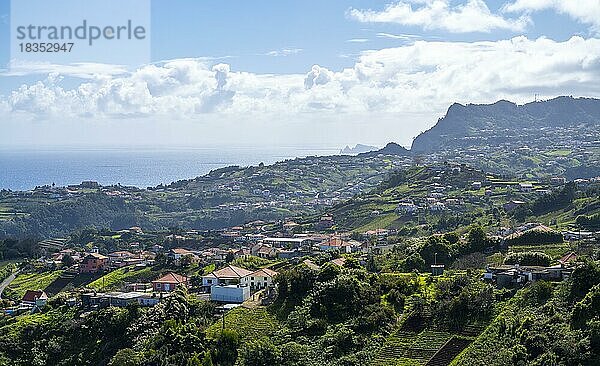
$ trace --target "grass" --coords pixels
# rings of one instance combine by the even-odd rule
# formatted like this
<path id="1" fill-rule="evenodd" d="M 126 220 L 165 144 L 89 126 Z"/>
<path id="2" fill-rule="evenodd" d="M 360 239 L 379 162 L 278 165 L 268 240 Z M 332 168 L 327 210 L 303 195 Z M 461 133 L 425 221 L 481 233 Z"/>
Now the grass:
<path id="1" fill-rule="evenodd" d="M 0 282 L 10 275 L 16 268 L 17 261 L 11 261 L 1 261 L 0 264 Z"/>
<path id="2" fill-rule="evenodd" d="M 546 152 L 545 155 L 556 157 L 565 157 L 571 154 L 572 152 L 572 150 L 566 149 L 560 149 L 562 150 L 557 150 Z"/>
<path id="3" fill-rule="evenodd" d="M 240 336 L 243 341 L 254 339 L 263 336 L 272 336 L 281 326 L 273 314 L 269 313 L 265 308 L 261 307 L 250 309 L 242 307 L 238 307 L 228 312 L 225 317 L 225 328 L 236 331 Z M 222 328 L 222 319 L 220 318 L 207 329 L 206 333 L 208 338 L 216 338 Z"/>
<path id="4" fill-rule="evenodd" d="M 88 284 L 87 287 L 97 290 L 113 290 L 121 288 L 126 282 L 148 282 L 158 277 L 159 273 L 153 270 L 149 267 L 144 268 L 136 271 L 134 266 L 130 266 L 117 269 L 103 276 Z"/>
<path id="5" fill-rule="evenodd" d="M 55 271 L 51 271 L 40 273 L 26 273 L 18 275 L 15 279 L 5 290 L 6 297 L 16 300 L 20 300 L 27 290 L 43 290 L 61 275 L 62 271 L 60 269 Z"/>
<path id="6" fill-rule="evenodd" d="M 396 213 L 390 213 L 392 214 L 382 215 L 377 217 L 368 223 L 363 225 L 353 231 L 361 233 L 371 230 L 373 230 L 390 227 L 389 226 L 400 217 Z"/>
<path id="7" fill-rule="evenodd" d="M 569 243 L 565 241 L 565 243 L 552 244 L 538 245 L 517 245 L 509 247 L 509 252 L 515 252 L 515 253 L 532 251 L 545 253 L 555 260 L 559 259 L 567 253 L 571 251 L 571 247 Z"/>

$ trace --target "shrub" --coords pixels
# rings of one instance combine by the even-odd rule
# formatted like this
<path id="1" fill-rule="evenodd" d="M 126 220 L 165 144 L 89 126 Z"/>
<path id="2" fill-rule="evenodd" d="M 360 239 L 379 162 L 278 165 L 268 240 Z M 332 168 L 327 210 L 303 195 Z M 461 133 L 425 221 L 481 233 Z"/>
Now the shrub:
<path id="1" fill-rule="evenodd" d="M 527 266 L 549 266 L 551 261 L 551 257 L 545 253 L 537 252 L 521 252 L 517 253 L 511 253 L 507 255 L 504 261 L 505 264 L 517 264 Z"/>

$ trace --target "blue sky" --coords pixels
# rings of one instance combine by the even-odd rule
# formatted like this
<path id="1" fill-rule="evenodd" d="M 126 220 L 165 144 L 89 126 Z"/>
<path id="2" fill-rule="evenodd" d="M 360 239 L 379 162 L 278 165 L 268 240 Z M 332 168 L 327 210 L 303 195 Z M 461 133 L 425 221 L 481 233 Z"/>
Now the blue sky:
<path id="1" fill-rule="evenodd" d="M 225 141 L 228 135 L 215 132 L 215 126 L 225 119 L 233 125 L 241 124 L 250 131 L 265 128 L 280 134 L 280 141 L 287 139 L 290 131 L 326 129 L 325 137 L 305 133 L 304 139 L 320 143 L 366 143 L 383 144 L 392 138 L 408 145 L 413 135 L 433 124 L 451 102 L 491 102 L 504 97 L 520 103 L 531 100 L 534 91 L 548 97 L 565 94 L 599 96 L 594 75 L 600 54 L 598 43 L 600 0 L 581 2 L 570 0 L 483 0 L 329 1 L 155 0 L 151 2 L 151 60 L 158 66 L 128 65 L 128 73 L 112 72 L 91 65 L 81 71 L 59 67 L 55 70 L 6 71 L 0 75 L 0 113 L 8 117 L 7 131 L 15 134 L 0 142 L 25 141 L 23 126 L 34 123 L 41 128 L 40 140 L 58 125 L 51 123 L 60 115 L 62 129 L 72 131 L 64 116 L 70 116 L 74 123 L 94 131 L 110 124 L 121 126 L 124 119 L 133 121 L 121 131 L 127 136 L 139 129 L 139 120 L 149 119 L 155 135 L 168 128 L 165 115 L 191 124 L 190 130 Z M 10 8 L 9 0 L 0 0 L 0 62 L 5 68 L 9 62 Z M 469 75 L 470 63 L 478 63 L 480 75 Z M 375 114 L 380 122 L 377 129 L 366 123 Z M 253 113 L 253 124 L 242 122 L 249 113 Z M 536 68 L 531 67 L 539 58 L 548 58 Z M 495 59 L 506 63 L 494 71 Z M 151 143 L 158 137 L 151 134 L 143 141 Z M 555 81 L 539 81 L 544 74 Z M 280 116 L 281 121 L 273 122 L 273 115 Z M 172 136 L 173 144 L 183 137 Z M 519 76 L 509 72 L 520 69 Z M 475 81 L 480 84 L 464 87 Z"/>
<path id="2" fill-rule="evenodd" d="M 377 0 L 349 1 L 331 0 L 325 1 L 269 0 L 265 1 L 229 0 L 173 0 L 169 1 L 153 0 L 152 5 L 152 60 L 157 61 L 188 57 L 226 57 L 233 68 L 258 73 L 285 73 L 304 72 L 316 63 L 332 69 L 338 69 L 351 66 L 359 53 L 365 50 L 399 46 L 405 44 L 406 40 L 378 37 L 377 33 L 410 34 L 426 39 L 454 41 L 472 41 L 505 39 L 517 34 L 535 38 L 545 36 L 558 41 L 565 40 L 574 35 L 590 35 L 589 26 L 548 9 L 532 15 L 534 25 L 521 32 L 502 30 L 456 34 L 438 30 L 425 30 L 420 27 L 386 23 L 366 24 L 348 18 L 347 13 L 349 8 L 381 10 L 394 2 Z M 10 15 L 10 0 L 0 0 L 0 16 L 3 20 L 0 30 L 0 39 L 5 46 L 9 41 L 9 28 L 7 21 Z M 302 51 L 283 58 L 264 55 L 269 52 L 284 49 L 301 49 Z M 487 0 L 487 4 L 491 11 L 498 12 L 507 0 Z M 9 61 L 9 47 L 1 47 L 0 58 L 4 66 Z M 350 40 L 368 40 L 364 42 L 350 42 Z"/>

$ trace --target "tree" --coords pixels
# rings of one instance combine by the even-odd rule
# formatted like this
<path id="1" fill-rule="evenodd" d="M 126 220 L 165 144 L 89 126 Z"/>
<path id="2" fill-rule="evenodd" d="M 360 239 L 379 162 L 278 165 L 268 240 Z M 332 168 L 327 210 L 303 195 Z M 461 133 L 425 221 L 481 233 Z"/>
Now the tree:
<path id="1" fill-rule="evenodd" d="M 72 266 L 75 262 L 75 261 L 72 256 L 68 255 L 70 254 L 64 254 L 61 260 L 62 265 L 67 268 Z"/>
<path id="2" fill-rule="evenodd" d="M 517 253 L 511 253 L 505 257 L 504 262 L 506 264 L 517 264 L 527 266 L 549 266 L 552 259 L 549 255 L 541 252 L 519 252 Z"/>
<path id="3" fill-rule="evenodd" d="M 129 348 L 125 348 L 120 350 L 119 350 L 111 360 L 108 366 L 136 366 L 140 365 L 141 357 L 133 350 Z"/>
<path id="4" fill-rule="evenodd" d="M 240 353 L 241 365 L 246 366 L 270 366 L 280 364 L 281 352 L 268 338 L 262 337 L 260 339 L 248 342 L 241 348 Z"/>
<path id="5" fill-rule="evenodd" d="M 240 338 L 236 331 L 225 329 L 219 333 L 217 337 L 214 349 L 212 355 L 212 361 L 221 366 L 232 366 L 236 361 L 238 357 L 238 347 L 240 343 Z"/>
<path id="6" fill-rule="evenodd" d="M 479 252 L 483 251 L 487 247 L 488 247 L 490 243 L 482 227 L 480 226 L 476 226 L 470 229 L 468 234 L 467 239 L 468 248 L 470 252 Z"/>

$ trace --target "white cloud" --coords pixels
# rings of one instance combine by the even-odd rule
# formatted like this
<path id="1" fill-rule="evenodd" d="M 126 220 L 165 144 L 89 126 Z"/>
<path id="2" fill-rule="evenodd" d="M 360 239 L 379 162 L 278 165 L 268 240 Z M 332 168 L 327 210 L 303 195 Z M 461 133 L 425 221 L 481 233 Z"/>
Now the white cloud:
<path id="1" fill-rule="evenodd" d="M 131 73 L 86 81 L 73 87 L 55 74 L 42 81 L 17 88 L 0 102 L 0 116 L 28 116 L 32 119 L 58 119 L 70 117 L 96 120 L 105 117 L 137 117 L 155 119 L 206 119 L 219 120 L 226 116 L 243 120 L 252 117 L 281 121 L 303 118 L 306 113 L 344 115 L 350 120 L 358 116 L 409 113 L 429 115 L 432 123 L 453 102 L 482 103 L 505 99 L 521 102 L 530 101 L 536 92 L 544 98 L 562 95 L 600 96 L 600 39 L 575 37 L 563 42 L 542 38 L 531 40 L 524 37 L 492 42 L 433 42 L 420 40 L 406 46 L 363 52 L 352 68 L 334 71 L 315 64 L 306 74 L 257 74 L 233 70 L 225 63 L 213 65 L 206 61 L 195 59 L 179 59 L 145 66 Z"/>
<path id="2" fill-rule="evenodd" d="M 9 69 L 1 75 L 10 76 L 19 76 L 39 74 L 44 74 L 57 73 L 87 79 L 125 74 L 127 71 L 127 67 L 120 65 L 93 63 L 54 64 L 47 62 L 30 62 L 11 60 L 8 65 Z"/>
<path id="3" fill-rule="evenodd" d="M 390 4 L 382 11 L 350 9 L 347 15 L 358 21 L 368 23 L 394 23 L 409 26 L 417 26 L 427 30 L 442 30 L 454 33 L 489 32 L 496 30 L 523 31 L 531 21 L 528 16 L 522 16 L 516 19 L 507 18 L 500 14 L 493 14 L 483 0 L 469 0 L 459 5 L 452 6 L 449 0 L 409 0 Z"/>
<path id="4" fill-rule="evenodd" d="M 303 49 L 299 48 L 282 48 L 284 49 L 270 51 L 265 54 L 267 56 L 278 57 L 294 55 L 299 53 L 303 51 Z"/>
<path id="5" fill-rule="evenodd" d="M 410 41 L 411 40 L 422 38 L 422 37 L 418 35 L 408 34 L 393 34 L 380 32 L 376 34 L 376 37 L 380 38 L 384 38 L 397 39 Z"/>
<path id="6" fill-rule="evenodd" d="M 353 38 L 355 39 L 350 39 L 345 42 L 352 43 L 365 43 L 369 41 L 368 39 L 362 38 Z"/>
<path id="7" fill-rule="evenodd" d="M 525 13 L 529 13 L 547 10 L 552 10 L 561 14 L 565 14 L 582 23 L 591 25 L 594 32 L 600 32 L 600 0 L 517 0 L 502 7 L 504 12 Z"/>

